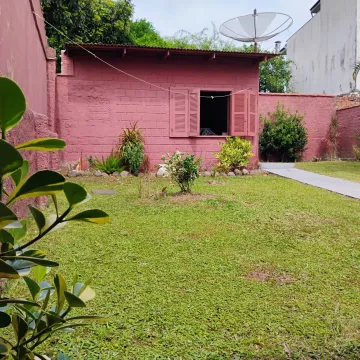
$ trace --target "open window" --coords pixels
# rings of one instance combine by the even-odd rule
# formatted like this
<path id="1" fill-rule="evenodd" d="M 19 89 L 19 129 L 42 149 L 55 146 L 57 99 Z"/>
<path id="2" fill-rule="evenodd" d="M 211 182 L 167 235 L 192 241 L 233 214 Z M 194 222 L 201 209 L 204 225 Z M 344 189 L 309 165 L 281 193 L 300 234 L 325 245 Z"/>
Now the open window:
<path id="1" fill-rule="evenodd" d="M 230 106 L 230 92 L 210 91 L 200 91 L 200 136 L 225 136 L 229 135 Z"/>
<path id="2" fill-rule="evenodd" d="M 252 137 L 257 135 L 258 131 L 258 93 L 248 90 L 236 89 L 229 91 L 214 90 L 214 91 L 184 88 L 172 88 L 170 99 L 170 137 L 177 137 L 225 136 L 245 136 Z"/>

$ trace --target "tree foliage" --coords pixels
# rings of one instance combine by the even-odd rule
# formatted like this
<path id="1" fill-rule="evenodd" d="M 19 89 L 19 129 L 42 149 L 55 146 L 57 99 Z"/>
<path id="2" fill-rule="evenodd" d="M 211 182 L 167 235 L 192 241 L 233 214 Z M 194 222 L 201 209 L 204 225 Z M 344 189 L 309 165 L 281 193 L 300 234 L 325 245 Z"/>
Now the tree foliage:
<path id="1" fill-rule="evenodd" d="M 130 32 L 130 27 L 134 9 L 131 0 L 41 0 L 44 16 L 47 21 L 61 31 L 61 33 L 46 23 L 46 30 L 50 46 L 56 49 L 58 57 L 65 46 L 65 44 L 71 40 L 81 43 L 129 44 L 132 43 Z M 65 35 L 70 39 L 66 39 Z"/>

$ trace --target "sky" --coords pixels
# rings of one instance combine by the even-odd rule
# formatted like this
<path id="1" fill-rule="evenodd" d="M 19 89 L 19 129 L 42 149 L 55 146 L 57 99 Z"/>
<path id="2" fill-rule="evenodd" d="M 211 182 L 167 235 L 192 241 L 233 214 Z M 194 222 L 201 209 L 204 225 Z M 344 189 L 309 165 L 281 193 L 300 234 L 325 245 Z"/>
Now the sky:
<path id="1" fill-rule="evenodd" d="M 153 23 L 156 29 L 164 36 L 171 36 L 181 29 L 191 32 L 198 32 L 207 27 L 211 27 L 211 22 L 215 22 L 218 28 L 225 21 L 235 17 L 252 13 L 255 8 L 260 12 L 280 12 L 285 13 L 293 17 L 294 23 L 292 27 L 281 35 L 264 43 L 263 48 L 267 50 L 273 50 L 275 40 L 281 40 L 283 46 L 287 39 L 311 18 L 310 9 L 316 2 L 316 0 L 179 0 L 133 0 L 135 7 L 135 18 L 145 18 Z"/>

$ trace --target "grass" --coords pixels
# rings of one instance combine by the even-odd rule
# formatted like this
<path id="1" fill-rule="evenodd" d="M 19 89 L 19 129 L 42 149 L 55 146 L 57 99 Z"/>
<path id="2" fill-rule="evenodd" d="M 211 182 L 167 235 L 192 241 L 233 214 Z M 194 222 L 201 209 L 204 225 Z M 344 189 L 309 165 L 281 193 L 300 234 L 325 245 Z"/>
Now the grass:
<path id="1" fill-rule="evenodd" d="M 72 224 L 53 234 L 38 247 L 47 252 L 50 258 L 61 262 L 60 270 L 69 280 L 77 272 L 84 279 L 90 279 L 98 297 L 88 306 L 87 313 L 100 314 L 108 317 L 107 323 L 65 335 L 44 347 L 44 353 L 52 354 L 62 349 L 75 359 L 217 359 L 358 359 L 360 346 L 360 241 L 359 201 L 274 176 L 224 178 L 219 185 L 209 185 L 204 178 L 197 181 L 194 191 L 206 195 L 186 198 L 169 196 L 158 200 L 138 198 L 137 179 L 101 179 L 83 180 L 87 189 L 114 189 L 118 194 L 111 196 L 93 196 L 93 201 L 81 207 L 98 207 L 111 214 L 111 223 L 104 226 Z M 159 189 L 167 185 L 169 193 L 177 191 L 166 180 L 155 180 Z"/>
<path id="2" fill-rule="evenodd" d="M 321 174 L 352 181 L 356 182 L 360 182 L 360 162 L 340 161 L 330 161 L 326 162 L 322 162 L 302 163 L 297 163 L 296 167 L 305 170 Z"/>

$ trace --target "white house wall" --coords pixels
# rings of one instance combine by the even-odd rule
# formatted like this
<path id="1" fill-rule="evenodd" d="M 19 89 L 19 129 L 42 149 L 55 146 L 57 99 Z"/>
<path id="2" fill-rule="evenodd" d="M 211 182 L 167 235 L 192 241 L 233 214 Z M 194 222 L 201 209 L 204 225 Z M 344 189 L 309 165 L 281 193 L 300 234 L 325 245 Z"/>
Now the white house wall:
<path id="1" fill-rule="evenodd" d="M 357 54 L 358 42 L 360 37 L 357 36 L 358 28 L 358 14 L 357 9 L 359 8 L 360 0 L 321 0 L 321 11 L 316 15 L 296 33 L 288 40 L 288 58 L 294 62 L 293 67 L 293 87 L 294 91 L 299 93 L 322 94 L 331 94 L 335 95 L 347 93 L 354 89 L 354 82 L 352 78 L 354 65 L 358 59 Z"/>

